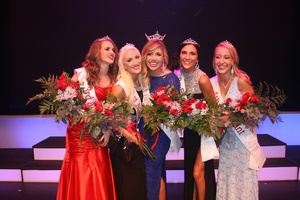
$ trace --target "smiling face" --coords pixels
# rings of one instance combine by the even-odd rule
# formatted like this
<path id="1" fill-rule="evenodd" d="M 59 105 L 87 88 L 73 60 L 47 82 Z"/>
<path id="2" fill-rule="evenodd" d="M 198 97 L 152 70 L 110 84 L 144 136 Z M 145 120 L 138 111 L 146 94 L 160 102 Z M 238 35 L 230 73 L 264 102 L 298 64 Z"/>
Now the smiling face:
<path id="1" fill-rule="evenodd" d="M 151 74 L 160 71 L 158 70 L 162 70 L 161 68 L 163 65 L 164 60 L 163 56 L 163 52 L 161 47 L 159 47 L 155 49 L 147 54 L 146 60 L 146 64 L 151 71 Z"/>
<path id="2" fill-rule="evenodd" d="M 126 51 L 123 56 L 122 60 L 123 66 L 124 64 L 124 69 L 133 76 L 134 76 L 138 75 L 141 71 L 141 57 L 139 53 L 135 50 L 133 49 L 129 49 L 131 50 Z"/>
<path id="3" fill-rule="evenodd" d="M 220 46 L 216 48 L 215 51 L 213 62 L 214 69 L 220 74 L 230 73 L 230 70 L 233 65 L 233 60 L 228 49 L 224 47 Z"/>
<path id="4" fill-rule="evenodd" d="M 191 72 L 195 70 L 195 66 L 198 61 L 198 55 L 196 47 L 192 44 L 188 44 L 183 47 L 180 52 L 180 56 L 179 57 L 181 66 L 183 67 L 186 72 Z"/>
<path id="5" fill-rule="evenodd" d="M 100 53 L 101 61 L 108 64 L 112 64 L 114 62 L 115 56 L 115 51 L 116 51 L 113 44 L 109 41 L 105 40 L 107 41 L 103 41 L 101 45 Z"/>

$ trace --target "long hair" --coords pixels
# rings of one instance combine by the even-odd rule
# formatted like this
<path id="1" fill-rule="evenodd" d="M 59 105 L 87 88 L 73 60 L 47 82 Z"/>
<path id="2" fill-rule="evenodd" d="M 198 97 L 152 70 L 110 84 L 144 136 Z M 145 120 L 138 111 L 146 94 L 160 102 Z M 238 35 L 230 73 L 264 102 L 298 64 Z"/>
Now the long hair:
<path id="1" fill-rule="evenodd" d="M 117 64 L 118 58 L 118 49 L 115 43 L 107 36 L 105 37 L 96 39 L 91 45 L 89 50 L 85 57 L 85 61 L 81 65 L 86 69 L 87 73 L 87 81 L 90 86 L 94 86 L 95 85 L 98 78 L 99 72 L 101 67 L 98 63 L 102 60 L 101 55 L 101 49 L 103 41 L 108 41 L 112 43 L 114 47 L 115 57 L 114 61 L 109 67 L 108 75 L 114 83 L 116 79 L 118 72 L 118 62 Z"/>
<path id="2" fill-rule="evenodd" d="M 142 68 L 142 80 L 143 88 L 148 89 L 146 88 L 150 88 L 150 75 L 151 77 L 150 70 L 146 63 L 147 56 L 148 54 L 153 52 L 158 48 L 160 47 L 162 49 L 163 55 L 163 61 L 165 66 L 168 66 L 168 62 L 169 58 L 167 51 L 167 49 L 163 41 L 161 40 L 149 40 L 144 46 L 142 50 L 142 58 L 141 62 Z"/>
<path id="3" fill-rule="evenodd" d="M 215 49 L 215 52 L 218 47 L 222 47 L 227 48 L 233 61 L 233 66 L 234 71 L 233 75 L 235 75 L 241 78 L 251 85 L 252 85 L 252 83 L 249 76 L 248 76 L 246 72 L 240 69 L 239 68 L 239 57 L 236 49 L 229 41 L 225 40 L 217 45 Z M 216 70 L 214 60 L 215 54 L 214 52 L 214 56 L 212 62 L 213 69 Z"/>
<path id="4" fill-rule="evenodd" d="M 119 68 L 118 81 L 119 79 L 123 80 L 127 87 L 129 92 L 127 95 L 125 100 L 128 101 L 129 105 L 133 106 L 134 104 L 134 89 L 135 91 L 134 85 L 131 74 L 126 70 L 125 69 L 123 61 L 123 57 L 126 52 L 130 50 L 133 50 L 137 52 L 139 56 L 141 56 L 140 52 L 134 45 L 130 44 L 127 44 L 121 48 L 119 52 L 119 57 L 118 62 Z M 139 74 L 139 81 L 141 81 L 141 74 Z"/>

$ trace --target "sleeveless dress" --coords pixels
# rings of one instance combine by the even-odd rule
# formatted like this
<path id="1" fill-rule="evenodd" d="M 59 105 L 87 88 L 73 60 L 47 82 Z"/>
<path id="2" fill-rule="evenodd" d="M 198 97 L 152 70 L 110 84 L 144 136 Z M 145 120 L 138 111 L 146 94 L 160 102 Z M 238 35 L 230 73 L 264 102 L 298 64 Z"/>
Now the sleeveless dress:
<path id="1" fill-rule="evenodd" d="M 161 130 L 156 134 L 152 136 L 148 133 L 144 132 L 144 122 L 141 118 L 139 125 L 139 130 L 143 137 L 147 139 L 146 145 L 150 148 L 155 141 L 156 137 L 158 137 L 158 141 L 153 151 L 157 159 L 153 160 L 147 156 L 145 157 L 146 177 L 147 196 L 147 200 L 158 200 L 159 196 L 160 186 L 160 179 L 163 178 L 166 183 L 166 155 L 170 147 L 170 141 L 169 137 L 165 133 L 165 132 Z M 159 77 L 151 77 L 150 82 L 151 86 L 150 89 L 150 93 L 154 93 L 156 89 L 161 86 L 165 86 L 172 85 L 176 88 L 179 93 L 180 89 L 180 83 L 178 77 L 174 73 L 170 73 L 166 75 Z"/>
<path id="2" fill-rule="evenodd" d="M 128 143 L 125 137 L 120 137 L 122 138 L 118 141 L 112 138 L 110 139 L 109 144 L 111 155 L 110 153 L 112 163 L 118 200 L 146 200 L 146 174 L 145 169 L 144 156 L 137 145 Z M 130 105 L 138 110 L 136 115 L 138 116 L 141 108 L 141 104 L 142 90 L 140 96 L 137 91 L 135 91 L 134 96 L 134 101 L 136 105 Z M 127 96 L 127 89 L 126 85 L 123 81 L 119 81 L 114 85 L 120 85 L 124 90 Z M 124 149 L 124 143 L 127 143 L 126 147 L 128 148 Z"/>
<path id="3" fill-rule="evenodd" d="M 218 173 L 217 188 L 217 195 L 216 199 L 220 200 L 227 199 L 258 200 L 258 183 L 257 170 L 265 163 L 265 158 L 257 140 L 256 130 L 251 132 L 250 129 L 246 129 L 242 124 L 241 128 L 245 131 L 239 135 L 236 128 L 227 128 L 219 147 L 220 152 Z M 219 103 L 223 103 L 228 98 L 236 98 L 241 96 L 237 83 L 238 77 L 236 76 L 232 82 L 228 91 L 225 97 L 221 97 L 217 76 L 210 78 Z M 246 147 L 249 146 L 249 149 Z"/>
<path id="4" fill-rule="evenodd" d="M 66 151 L 61 170 L 60 179 L 58 185 L 57 200 L 117 200 L 110 157 L 108 147 L 101 147 L 97 144 L 95 144 L 92 137 L 87 133 L 85 138 L 80 141 L 79 135 L 85 123 L 79 123 L 71 127 L 69 122 L 66 134 Z M 94 87 L 93 89 L 98 100 L 105 100 L 108 90 L 112 90 L 112 85 L 104 88 Z"/>
<path id="5" fill-rule="evenodd" d="M 184 200 L 192 200 L 194 195 L 194 189 L 195 183 L 193 175 L 194 170 L 194 166 L 196 159 L 197 154 L 201 145 L 201 136 L 197 132 L 193 131 L 186 127 L 184 130 L 184 174 Z M 188 74 L 181 70 L 176 72 L 178 75 L 181 82 L 181 90 L 193 95 L 193 97 L 197 99 L 201 99 L 204 97 L 202 92 L 199 87 L 198 81 L 201 76 L 207 74 L 200 69 L 196 69 L 192 74 Z M 216 182 L 214 168 L 214 161 L 212 158 L 204 162 L 205 186 L 206 184 L 205 191 L 205 200 L 214 200 L 216 196 Z M 201 150 L 202 158 L 204 158 L 203 153 Z"/>

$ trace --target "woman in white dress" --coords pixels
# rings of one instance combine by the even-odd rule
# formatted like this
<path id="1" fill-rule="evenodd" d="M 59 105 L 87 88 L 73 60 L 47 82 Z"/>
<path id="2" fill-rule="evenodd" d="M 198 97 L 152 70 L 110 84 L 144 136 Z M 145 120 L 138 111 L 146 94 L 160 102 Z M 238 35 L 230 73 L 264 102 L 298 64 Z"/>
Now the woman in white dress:
<path id="1" fill-rule="evenodd" d="M 224 135 L 219 147 L 219 162 L 217 186 L 217 200 L 233 200 L 237 199 L 248 200 L 253 200 L 258 199 L 258 169 L 262 167 L 266 159 L 260 146 L 257 140 L 256 130 L 251 131 L 242 124 L 233 128 L 226 128 L 223 133 Z M 253 87 L 251 85 L 250 77 L 238 67 L 239 61 L 238 53 L 233 45 L 226 40 L 216 46 L 212 63 L 214 71 L 215 69 L 216 76 L 212 77 L 211 80 L 212 85 L 219 103 L 223 103 L 228 98 L 236 98 L 245 92 L 254 93 Z"/>

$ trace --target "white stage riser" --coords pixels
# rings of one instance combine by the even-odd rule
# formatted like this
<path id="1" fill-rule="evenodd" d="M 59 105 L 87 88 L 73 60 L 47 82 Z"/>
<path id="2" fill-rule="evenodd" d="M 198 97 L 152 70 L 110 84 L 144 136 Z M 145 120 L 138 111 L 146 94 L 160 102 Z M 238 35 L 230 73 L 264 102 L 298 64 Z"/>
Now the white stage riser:
<path id="1" fill-rule="evenodd" d="M 65 148 L 35 148 L 33 149 L 34 153 L 34 159 L 37 160 L 63 160 L 65 153 Z M 282 146 L 274 146 L 262 147 L 262 149 L 264 153 L 267 158 L 284 158 L 286 153 L 286 148 L 283 144 Z M 166 160 L 183 160 L 184 158 L 184 148 L 181 148 L 179 152 L 168 152 L 167 157 L 166 155 Z M 216 160 L 219 157 L 215 157 Z"/>

